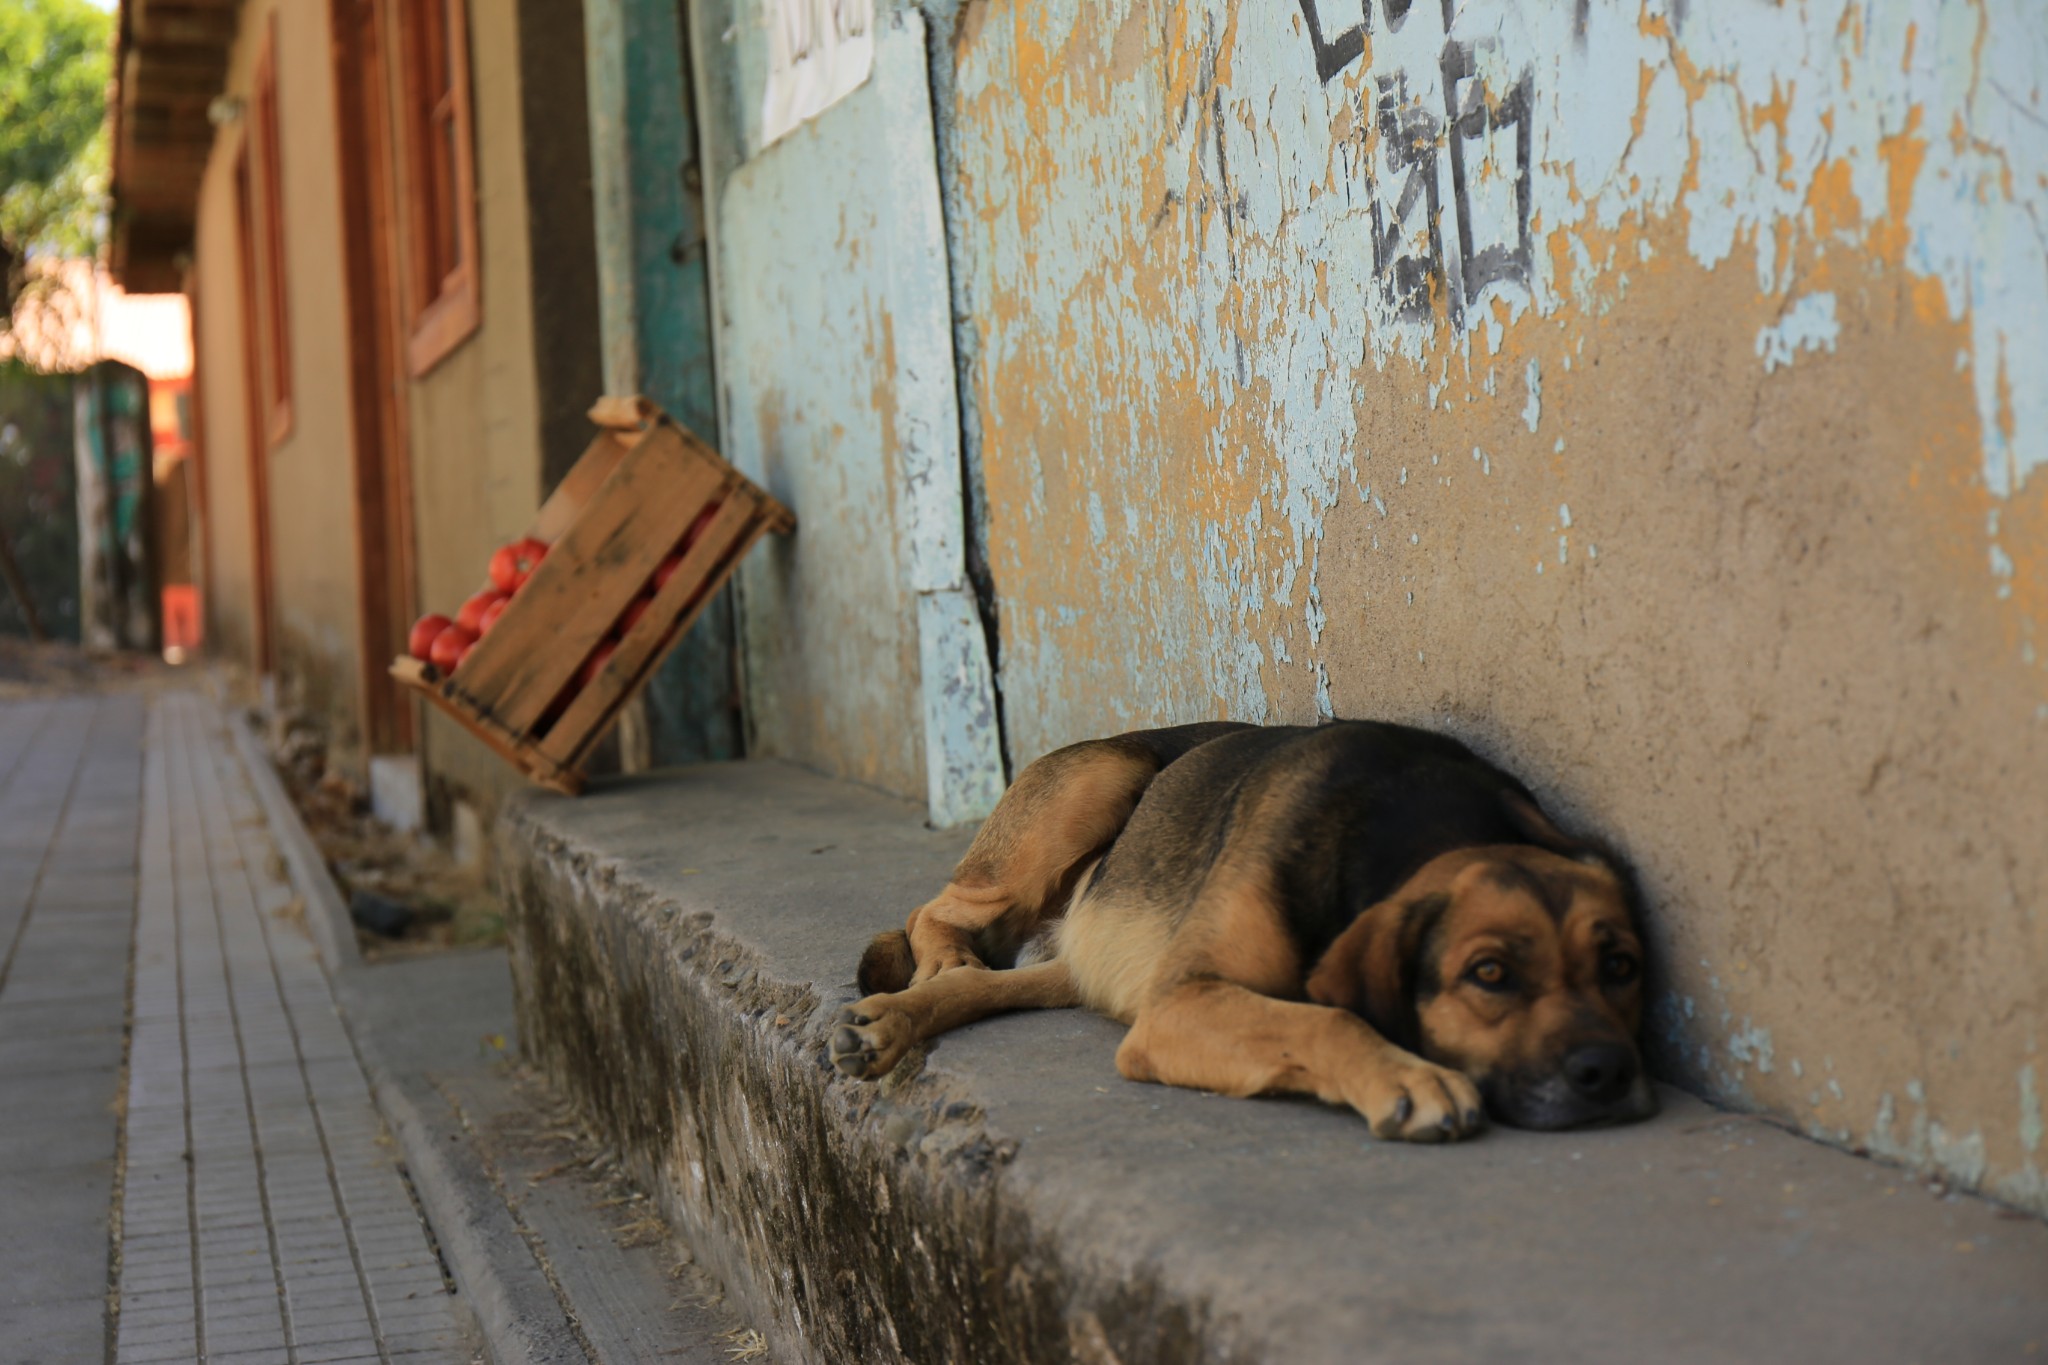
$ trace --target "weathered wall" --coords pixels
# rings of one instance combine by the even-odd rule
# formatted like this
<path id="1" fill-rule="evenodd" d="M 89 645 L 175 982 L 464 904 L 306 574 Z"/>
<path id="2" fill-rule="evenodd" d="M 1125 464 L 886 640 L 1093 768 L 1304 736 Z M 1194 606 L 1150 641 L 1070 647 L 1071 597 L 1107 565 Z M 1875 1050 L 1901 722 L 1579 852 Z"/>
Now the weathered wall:
<path id="1" fill-rule="evenodd" d="M 244 247 L 234 177 L 234 161 L 252 130 L 247 109 L 215 138 L 198 205 L 195 250 L 199 344 L 195 365 L 206 421 L 204 433 L 212 581 L 208 584 L 213 648 L 252 666 L 257 645 L 254 518 L 267 515 L 271 529 L 274 659 L 283 700 L 316 714 L 345 756 L 361 742 L 356 669 L 355 547 L 338 195 L 334 156 L 334 100 L 324 6 L 269 4 L 245 9 L 223 94 L 248 101 L 257 56 L 275 10 L 279 24 L 276 49 L 287 323 L 291 361 L 292 425 L 282 441 L 257 432 L 254 442 L 269 474 L 269 506 L 253 505 L 241 251 Z"/>
<path id="2" fill-rule="evenodd" d="M 453 613 L 466 598 L 487 583 L 487 563 L 495 548 L 522 533 L 539 507 L 543 465 L 532 298 L 524 140 L 528 133 L 521 107 L 519 37 L 511 6 L 471 5 L 469 13 L 482 324 L 474 334 L 413 385 L 410 436 L 417 522 L 417 567 L 422 609 Z M 428 710 L 425 757 L 434 773 L 491 809 L 497 796 L 519 784 L 518 774 L 448 718 Z"/>
<path id="3" fill-rule="evenodd" d="M 765 542 L 739 569 L 740 639 L 752 749 L 926 801 L 929 818 L 942 828 L 980 819 L 1001 795 L 1002 766 L 984 629 L 965 579 L 959 409 L 948 302 L 949 280 L 923 21 L 913 12 L 878 20 L 871 78 L 821 117 L 762 149 L 758 134 L 761 27 L 721 2 L 699 10 L 695 29 L 709 56 L 706 137 L 716 282 L 723 439 L 731 459 L 797 512 L 799 533 Z"/>
<path id="4" fill-rule="evenodd" d="M 202 181 L 196 215 L 192 291 L 195 343 L 193 386 L 204 417 L 202 457 L 205 501 L 207 648 L 216 656 L 253 666 L 255 599 L 247 432 L 242 403 L 243 322 L 231 152 L 223 153 L 224 139 L 218 139 Z"/>
<path id="5" fill-rule="evenodd" d="M 1654 1028 L 1667 1073 L 1695 1089 L 2047 1210 L 2039 1048 L 2048 1012 L 2048 676 L 2038 650 L 2048 619 L 2048 135 L 2048 10 L 2024 1 L 1789 0 L 1232 4 L 1113 0 L 976 0 L 943 18 L 941 127 L 968 416 L 985 485 L 1011 751 L 1021 760 L 1083 735 L 1161 721 L 1379 716 L 1444 725 L 1521 770 L 1570 821 L 1611 834 L 1645 871 L 1664 980 Z"/>
<path id="6" fill-rule="evenodd" d="M 321 718 L 332 746 L 346 762 L 359 758 L 363 741 L 359 662 L 359 613 L 348 342 L 335 127 L 336 103 L 326 4 L 248 5 L 228 89 L 246 92 L 257 43 L 264 40 L 273 9 L 277 20 L 275 51 L 293 412 L 291 433 L 271 449 L 270 484 L 277 635 L 275 657 L 283 698 Z"/>
<path id="7" fill-rule="evenodd" d="M 451 613 L 484 582 L 491 551 L 523 531 L 539 506 L 546 468 L 564 468 L 589 434 L 570 429 L 563 388 L 580 386 L 584 405 L 595 397 L 595 309 L 589 290 L 588 181 L 555 186 L 544 213 L 534 213 L 526 166 L 559 167 L 561 146 L 583 144 L 579 110 L 537 129 L 525 116 L 518 17 L 511 6 L 476 5 L 469 10 L 481 287 L 481 326 L 408 389 L 418 591 L 423 608 Z M 294 418 L 291 433 L 268 453 L 280 691 L 321 719 L 344 762 L 361 757 L 354 459 L 333 62 L 326 4 L 270 4 L 247 8 L 225 89 L 245 98 L 273 8 L 278 14 L 278 74 Z M 252 657 L 254 599 L 240 262 L 232 161 L 248 126 L 246 118 L 216 138 L 198 213 L 199 375 L 206 418 L 215 644 L 244 659 Z M 517 774 L 437 713 L 428 713 L 423 751 L 431 773 L 486 806 L 517 782 Z M 541 276 L 530 242 L 535 221 L 561 249 L 585 254 Z M 544 288 L 553 331 L 536 336 L 533 295 Z M 586 210 L 580 239 L 569 216 L 579 196 Z M 527 59 L 547 61 L 545 32 Z"/>

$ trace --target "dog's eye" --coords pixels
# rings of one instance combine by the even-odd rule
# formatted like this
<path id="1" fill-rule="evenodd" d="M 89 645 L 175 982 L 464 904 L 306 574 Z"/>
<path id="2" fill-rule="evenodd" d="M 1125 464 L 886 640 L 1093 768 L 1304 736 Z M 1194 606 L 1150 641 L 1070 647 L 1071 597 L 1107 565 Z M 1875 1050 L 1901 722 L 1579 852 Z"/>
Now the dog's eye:
<path id="1" fill-rule="evenodd" d="M 1605 954 L 1600 965 L 1605 984 L 1617 986 L 1626 985 L 1635 981 L 1640 971 L 1640 965 L 1635 957 L 1627 953 L 1618 951 Z"/>
<path id="2" fill-rule="evenodd" d="M 1510 979 L 1508 968 L 1497 959 L 1485 958 L 1472 965 L 1466 972 L 1466 978 L 1478 986 L 1491 991 L 1505 990 L 1508 986 Z"/>

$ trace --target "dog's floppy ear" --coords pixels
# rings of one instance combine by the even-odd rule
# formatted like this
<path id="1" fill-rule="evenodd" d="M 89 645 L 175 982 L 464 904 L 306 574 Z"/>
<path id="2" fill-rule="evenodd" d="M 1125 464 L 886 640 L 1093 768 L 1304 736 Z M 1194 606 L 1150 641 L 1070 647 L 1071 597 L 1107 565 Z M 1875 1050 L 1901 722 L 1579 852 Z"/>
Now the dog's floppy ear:
<path id="1" fill-rule="evenodd" d="M 1358 1014 L 1384 1038 L 1410 1050 L 1420 1041 L 1416 995 L 1423 966 L 1421 959 L 1434 929 L 1450 903 L 1448 893 L 1431 893 L 1405 900 L 1389 899 L 1367 909 L 1333 942 L 1318 961 L 1307 982 L 1307 994 L 1314 1001 Z"/>

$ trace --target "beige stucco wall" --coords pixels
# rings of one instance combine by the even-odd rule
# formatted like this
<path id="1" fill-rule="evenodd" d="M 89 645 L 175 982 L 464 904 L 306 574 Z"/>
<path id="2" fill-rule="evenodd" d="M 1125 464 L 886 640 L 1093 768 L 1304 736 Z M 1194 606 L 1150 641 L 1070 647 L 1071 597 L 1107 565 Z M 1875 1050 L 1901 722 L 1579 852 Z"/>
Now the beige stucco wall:
<path id="1" fill-rule="evenodd" d="M 520 106 L 518 37 L 513 6 L 469 6 L 481 272 L 481 326 L 412 387 L 410 435 L 418 526 L 417 566 L 422 608 L 453 615 L 463 600 L 486 583 L 488 558 L 498 546 L 522 533 L 539 507 L 542 466 L 530 285 L 531 276 Z M 429 713 L 424 756 L 436 780 L 487 810 L 520 780 L 511 768 L 445 717 Z"/>
<path id="2" fill-rule="evenodd" d="M 326 728 L 342 763 L 361 761 L 355 499 L 332 55 L 325 5 L 255 4 L 246 9 L 226 89 L 247 98 L 256 48 L 274 7 L 279 14 L 278 71 L 294 399 L 293 431 L 269 453 L 279 687 L 285 702 L 308 709 Z M 420 608 L 451 614 L 483 583 L 491 550 L 522 532 L 538 507 L 542 479 L 514 14 L 507 6 L 470 7 L 482 324 L 409 388 L 410 444 Z M 202 336 L 199 373 L 204 392 L 213 522 L 215 642 L 235 658 L 252 658 L 254 597 L 243 387 L 242 316 L 233 163 L 247 120 L 217 138 L 199 205 L 197 235 Z M 423 761 L 447 793 L 489 805 L 518 779 L 501 761 L 437 713 L 424 716 Z"/>
<path id="3" fill-rule="evenodd" d="M 1050 7 L 984 0 L 962 7 L 945 125 L 977 457 L 987 486 L 1010 746 L 1019 761 L 1081 736 L 1162 721 L 1380 716 L 1447 727 L 1520 771 L 1567 820 L 1614 838 L 1644 871 L 1661 980 L 1652 1038 L 1667 1075 L 1704 1094 L 2048 1211 L 2041 1096 L 2048 1013 L 2048 419 L 2048 279 L 2038 227 L 2048 216 L 2048 139 L 2041 139 L 2048 11 L 2024 4 L 1497 4 L 1415 5 L 1398 29 L 1376 2 L 1353 50 L 1336 44 L 1362 7 L 1310 3 L 1332 49 L 1321 72 L 1302 8 L 1116 0 Z M 1454 91 L 1463 133 L 1445 132 L 1444 70 L 1469 61 Z M 1425 281 L 1405 307 L 1397 269 Z"/>
<path id="4" fill-rule="evenodd" d="M 217 141 L 202 182 L 197 211 L 194 250 L 195 357 L 194 382 L 202 408 L 208 579 L 205 585 L 208 614 L 208 649 L 216 656 L 246 665 L 254 663 L 254 555 L 248 443 L 242 384 L 244 345 L 238 235 L 235 219 L 232 148 L 223 137 Z"/>
<path id="5" fill-rule="evenodd" d="M 352 445 L 332 73 L 325 6 L 254 3 L 245 8 L 224 91 L 247 101 L 260 44 L 267 42 L 272 12 L 277 16 L 276 64 L 285 268 L 293 418 L 288 434 L 274 445 L 263 439 L 268 470 L 274 614 L 274 664 L 282 703 L 306 710 L 324 726 L 342 763 L 357 762 L 361 745 Z M 213 545 L 215 647 L 245 662 L 254 661 L 254 556 L 244 360 L 241 243 L 233 163 L 252 125 L 247 111 L 216 139 L 200 195 L 196 233 L 201 330 L 198 381 L 203 387 Z"/>
<path id="6" fill-rule="evenodd" d="M 328 8 L 325 4 L 278 3 L 276 56 L 293 382 L 293 428 L 272 452 L 271 483 L 278 635 L 277 661 L 286 699 L 321 717 L 334 748 L 348 761 L 358 761 L 362 741 L 352 422 L 339 171 L 336 156 L 334 73 L 329 45 Z M 250 5 L 244 11 L 244 35 L 263 33 L 269 7 Z"/>

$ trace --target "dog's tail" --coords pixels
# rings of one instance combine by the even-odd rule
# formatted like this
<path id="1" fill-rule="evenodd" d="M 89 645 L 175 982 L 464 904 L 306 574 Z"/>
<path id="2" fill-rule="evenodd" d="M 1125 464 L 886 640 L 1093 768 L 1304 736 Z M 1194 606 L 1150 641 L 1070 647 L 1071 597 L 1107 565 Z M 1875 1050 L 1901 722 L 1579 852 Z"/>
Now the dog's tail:
<path id="1" fill-rule="evenodd" d="M 907 933 L 900 930 L 891 930 L 878 935 L 864 952 L 857 970 L 857 984 L 864 995 L 892 993 L 903 990 L 910 985 L 915 971 L 915 960 Z"/>

